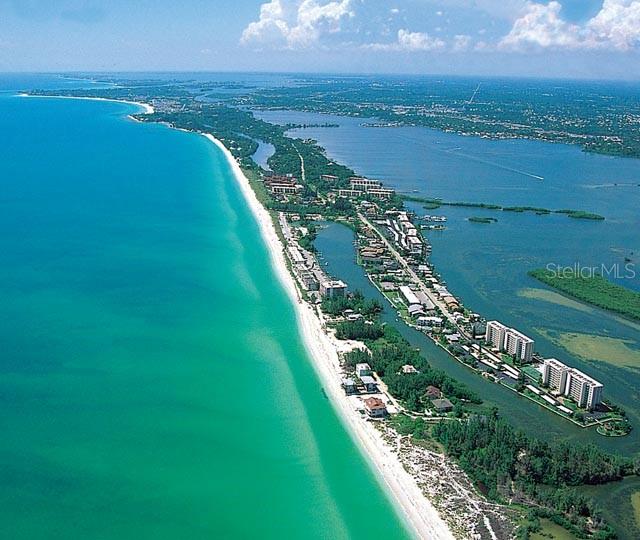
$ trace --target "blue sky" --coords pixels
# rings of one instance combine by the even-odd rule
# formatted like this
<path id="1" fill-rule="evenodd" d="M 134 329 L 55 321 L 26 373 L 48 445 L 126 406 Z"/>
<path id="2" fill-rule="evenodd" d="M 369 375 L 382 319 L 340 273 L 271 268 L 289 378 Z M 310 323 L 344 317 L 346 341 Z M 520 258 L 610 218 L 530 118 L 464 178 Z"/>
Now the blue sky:
<path id="1" fill-rule="evenodd" d="M 234 70 L 467 74 L 640 79 L 640 0 L 203 0 L 0 0 L 0 71 L 65 71 L 192 70 L 225 71 Z"/>

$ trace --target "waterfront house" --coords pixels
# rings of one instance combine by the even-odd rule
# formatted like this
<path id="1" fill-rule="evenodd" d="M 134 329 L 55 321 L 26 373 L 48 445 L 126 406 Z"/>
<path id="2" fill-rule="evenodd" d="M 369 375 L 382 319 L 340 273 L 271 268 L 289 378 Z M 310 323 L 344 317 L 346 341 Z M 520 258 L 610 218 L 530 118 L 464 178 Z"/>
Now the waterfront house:
<path id="1" fill-rule="evenodd" d="M 355 368 L 357 377 L 361 378 L 364 376 L 370 375 L 372 374 L 372 370 L 369 364 L 367 363 L 358 363 Z"/>
<path id="2" fill-rule="evenodd" d="M 413 304 L 407 307 L 408 312 L 411 317 L 418 317 L 426 315 L 421 304 Z"/>
<path id="3" fill-rule="evenodd" d="M 413 365 L 409 364 L 406 364 L 402 366 L 402 373 L 404 374 L 408 374 L 419 373 L 419 371 Z"/>
<path id="4" fill-rule="evenodd" d="M 342 380 L 342 386 L 346 394 L 349 395 L 355 394 L 357 393 L 357 389 L 356 384 L 354 380 L 350 378 L 346 378 Z"/>
<path id="5" fill-rule="evenodd" d="M 369 417 L 374 418 L 382 418 L 387 415 L 387 411 L 386 407 L 384 403 L 381 399 L 374 397 L 370 397 L 364 400 L 365 409 Z"/>
<path id="6" fill-rule="evenodd" d="M 360 379 L 364 386 L 366 392 L 377 392 L 378 390 L 377 383 L 375 379 L 371 376 L 369 375 L 365 375 L 361 377 L 360 378 Z"/>
<path id="7" fill-rule="evenodd" d="M 446 398 L 439 398 L 435 399 L 432 399 L 431 402 L 436 412 L 441 414 L 449 412 L 453 410 L 453 405 L 451 401 Z"/>

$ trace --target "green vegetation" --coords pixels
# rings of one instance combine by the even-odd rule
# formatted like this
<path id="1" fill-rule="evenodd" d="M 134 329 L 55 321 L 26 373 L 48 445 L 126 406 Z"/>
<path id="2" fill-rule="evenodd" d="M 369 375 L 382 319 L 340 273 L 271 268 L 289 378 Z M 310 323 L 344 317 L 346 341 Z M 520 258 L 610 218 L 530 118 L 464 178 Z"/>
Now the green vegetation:
<path id="1" fill-rule="evenodd" d="M 634 464 L 632 460 L 605 453 L 594 446 L 569 445 L 564 443 L 550 444 L 529 437 L 512 427 L 496 415 L 488 417 L 477 417 L 461 422 L 440 422 L 432 428 L 432 435 L 486 493 L 488 497 L 498 501 L 514 500 L 541 506 L 564 518 L 562 524 L 583 535 L 594 529 L 593 538 L 614 538 L 613 531 L 601 521 L 591 500 L 573 489 L 579 485 L 607 483 L 638 472 L 638 464 Z"/>
<path id="2" fill-rule="evenodd" d="M 300 84 L 277 88 L 262 88 L 237 98 L 237 104 L 264 109 L 283 109 L 334 114 L 377 120 L 373 125 L 406 126 L 422 126 L 449 132 L 495 139 L 526 138 L 578 145 L 586 151 L 611 155 L 640 157 L 640 137 L 635 124 L 629 119 L 640 110 L 640 99 L 634 85 L 604 85 L 600 82 L 564 83 L 560 85 L 547 81 L 513 80 L 506 86 L 503 81 L 483 79 L 481 89 L 476 78 L 448 79 L 444 82 L 441 77 L 398 78 L 394 77 L 333 77 L 327 78 L 311 78 Z M 478 89 L 479 98 L 469 103 L 469 98 Z"/>
<path id="3" fill-rule="evenodd" d="M 495 204 L 468 202 L 459 202 L 443 201 L 443 200 L 410 195 L 400 195 L 401 200 L 424 203 L 426 209 L 434 209 L 443 206 L 447 206 L 473 208 L 519 213 L 531 212 L 537 215 L 548 215 L 552 213 L 563 214 L 575 219 L 582 219 L 602 221 L 606 218 L 598 214 L 579 210 L 566 209 L 554 210 L 539 207 L 529 206 L 503 206 Z M 476 221 L 476 219 L 469 218 L 469 221 Z"/>
<path id="4" fill-rule="evenodd" d="M 314 242 L 317 236 L 317 229 L 315 225 L 311 222 L 303 224 L 307 230 L 307 234 L 298 239 L 298 243 L 302 248 L 313 253 L 317 250 L 314 245 Z"/>
<path id="5" fill-rule="evenodd" d="M 445 372 L 431 368 L 428 362 L 393 328 L 389 326 L 384 326 L 383 335 L 367 343 L 372 353 L 359 350 L 350 352 L 345 355 L 345 361 L 347 365 L 354 366 L 358 363 L 367 362 L 389 387 L 389 391 L 398 399 L 402 401 L 408 409 L 415 411 L 422 411 L 430 405 L 430 400 L 425 394 L 427 387 L 431 385 L 440 389 L 454 404 L 473 403 L 480 404 L 481 400 L 477 395 L 463 384 L 448 376 Z M 402 366 L 407 364 L 413 365 L 420 373 L 402 373 Z"/>
<path id="6" fill-rule="evenodd" d="M 323 312 L 333 316 L 339 315 L 350 309 L 368 318 L 375 318 L 382 310 L 382 306 L 378 300 L 374 299 L 366 299 L 360 291 L 355 291 L 354 293 L 341 297 L 326 297 L 322 300 L 321 307 Z"/>
<path id="7" fill-rule="evenodd" d="M 572 218 L 577 219 L 583 219 L 601 221 L 605 219 L 604 216 L 597 214 L 584 211 L 573 210 L 567 209 L 563 209 L 561 210 L 555 210 L 554 213 L 560 213 L 565 214 Z"/>
<path id="8" fill-rule="evenodd" d="M 585 277 L 576 274 L 571 267 L 566 272 L 538 269 L 530 271 L 529 275 L 558 290 L 578 299 L 606 310 L 611 311 L 636 320 L 640 320 L 640 293 L 631 290 L 611 282 L 599 274 Z"/>
<path id="9" fill-rule="evenodd" d="M 502 210 L 505 211 L 521 213 L 524 212 L 533 212 L 539 215 L 548 214 L 552 212 L 547 209 L 543 208 L 527 206 L 514 206 L 512 207 L 503 207 Z"/>
<path id="10" fill-rule="evenodd" d="M 617 420 L 611 420 L 603 424 L 599 425 L 596 429 L 598 433 L 604 436 L 614 437 L 618 437 L 627 435 L 632 429 L 628 421 L 622 419 Z"/>
<path id="11" fill-rule="evenodd" d="M 382 325 L 361 320 L 355 321 L 347 321 L 341 322 L 336 325 L 336 338 L 343 340 L 360 340 L 369 341 L 378 339 L 384 335 L 384 329 Z"/>
<path id="12" fill-rule="evenodd" d="M 493 223 L 499 221 L 495 218 L 489 217 L 481 217 L 473 216 L 468 218 L 468 221 L 476 223 L 481 223 L 486 224 Z"/>
<path id="13" fill-rule="evenodd" d="M 480 398 L 462 383 L 435 369 L 392 328 L 376 321 L 381 306 L 357 293 L 346 298 L 323 301 L 322 310 L 336 316 L 348 309 L 372 319 L 340 322 L 336 326 L 337 338 L 363 340 L 372 352 L 354 351 L 345 355 L 345 363 L 368 362 L 388 386 L 390 392 L 418 417 L 431 404 L 426 392 L 428 385 L 437 386 L 454 404 L 454 411 L 447 419 L 434 427 L 430 435 L 426 420 L 402 415 L 392 419 L 397 430 L 425 441 L 430 436 L 457 460 L 482 491 L 495 500 L 522 503 L 536 507 L 535 515 L 546 515 L 583 535 L 590 528 L 596 531 L 593 538 L 611 538 L 611 532 L 598 517 L 590 500 L 572 489 L 580 484 L 606 482 L 631 473 L 630 461 L 605 454 L 591 447 L 553 446 L 525 436 L 489 412 L 478 413 Z M 253 105 L 342 113 L 395 121 L 400 118 L 392 111 L 399 99 L 419 107 L 425 95 L 423 83 L 418 88 L 409 82 L 401 91 L 384 83 L 372 90 L 365 81 L 356 78 L 351 81 L 332 80 L 330 84 L 316 80 L 296 87 L 252 90 L 253 94 L 230 98 L 228 94 L 211 92 L 215 85 L 211 84 L 206 89 L 193 82 L 189 90 L 168 80 L 165 84 L 149 85 L 147 81 L 125 87 L 70 91 L 65 94 L 154 102 L 155 114 L 136 116 L 141 121 L 166 123 L 178 128 L 212 134 L 223 142 L 241 164 L 260 200 L 271 212 L 284 211 L 301 215 L 321 214 L 329 218 L 347 218 L 355 216 L 355 209 L 349 200 L 338 198 L 332 203 L 324 196 L 328 191 L 348 186 L 348 177 L 355 174 L 351 169 L 331 161 L 316 141 L 290 138 L 286 133 L 292 126 L 278 126 L 255 118 L 247 108 Z M 517 118 L 519 105 L 501 95 L 501 110 L 493 110 L 491 121 L 485 124 L 479 107 L 491 107 L 491 98 L 467 106 L 472 122 L 462 114 L 430 115 L 408 113 L 398 122 L 435 127 L 445 130 L 493 136 L 537 136 L 553 121 L 550 117 L 540 125 L 532 126 L 503 124 L 504 118 Z M 267 162 L 274 174 L 294 174 L 303 185 L 302 193 L 294 198 L 274 199 L 260 179 L 264 171 L 251 159 L 257 147 L 256 139 L 272 144 L 276 150 Z M 591 124 L 585 128 L 595 135 L 578 138 L 585 148 L 624 155 L 640 154 L 640 144 L 635 130 L 623 138 L 625 147 L 608 146 L 599 137 L 613 125 L 611 102 L 608 103 L 606 126 L 599 130 Z M 485 203 L 451 202 L 404 195 L 403 200 L 421 202 L 431 210 L 445 205 L 501 211 L 549 214 L 550 210 L 533 207 L 506 207 Z M 573 218 L 601 220 L 603 216 L 575 210 L 557 210 Z M 301 246 L 312 250 L 316 229 L 310 226 L 308 235 L 300 239 Z M 549 135 L 549 139 L 573 142 L 569 131 L 562 135 Z M 217 102 L 193 99 L 199 93 L 220 98 Z M 445 110 L 450 96 L 437 102 L 434 111 Z M 412 364 L 420 373 L 402 373 L 404 364 Z M 530 119 L 531 98 L 528 94 L 525 108 Z M 466 88 L 454 99 L 469 99 Z M 495 222 L 496 218 L 474 218 L 482 223 Z M 338 180 L 321 180 L 323 174 L 334 175 Z M 402 206 L 402 200 L 397 197 L 388 204 Z"/>

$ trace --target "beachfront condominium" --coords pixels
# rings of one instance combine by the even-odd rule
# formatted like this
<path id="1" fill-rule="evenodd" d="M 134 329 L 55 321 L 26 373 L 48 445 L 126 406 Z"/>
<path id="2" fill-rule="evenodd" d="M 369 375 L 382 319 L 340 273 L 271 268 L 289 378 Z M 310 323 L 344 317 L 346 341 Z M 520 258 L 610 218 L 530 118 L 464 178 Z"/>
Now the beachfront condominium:
<path id="1" fill-rule="evenodd" d="M 553 390 L 560 394 L 571 397 L 576 403 L 580 407 L 592 409 L 602 402 L 603 385 L 599 382 L 579 370 L 572 368 L 553 358 L 545 359 L 542 368 L 542 382 Z"/>
<path id="2" fill-rule="evenodd" d="M 382 183 L 379 181 L 366 178 L 362 177 L 350 177 L 349 180 L 351 189 L 358 190 L 368 191 L 371 189 L 378 189 L 382 188 Z"/>
<path id="3" fill-rule="evenodd" d="M 344 297 L 346 292 L 347 286 L 345 283 L 340 280 L 326 280 L 321 282 L 320 286 L 320 290 L 321 296 L 326 297 L 332 298 L 339 297 Z"/>
<path id="4" fill-rule="evenodd" d="M 534 340 L 514 329 L 508 327 L 497 321 L 489 321 L 486 326 L 485 340 L 493 345 L 497 349 L 504 352 L 525 363 L 530 362 L 532 358 L 534 345 Z"/>

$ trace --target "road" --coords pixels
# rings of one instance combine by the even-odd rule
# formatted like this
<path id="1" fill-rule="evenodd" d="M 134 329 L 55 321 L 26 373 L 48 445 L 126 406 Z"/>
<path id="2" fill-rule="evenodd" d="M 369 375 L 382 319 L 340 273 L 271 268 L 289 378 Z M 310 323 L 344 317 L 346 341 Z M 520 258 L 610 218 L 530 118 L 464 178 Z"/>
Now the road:
<path id="1" fill-rule="evenodd" d="M 359 219 L 377 235 L 386 246 L 397 261 L 407 272 L 414 282 L 420 289 L 440 310 L 445 317 L 457 328 L 459 328 L 453 315 L 447 309 L 445 304 L 438 298 L 432 292 L 424 283 L 403 257 L 392 245 L 387 239 L 363 214 L 359 213 L 358 214 Z"/>

